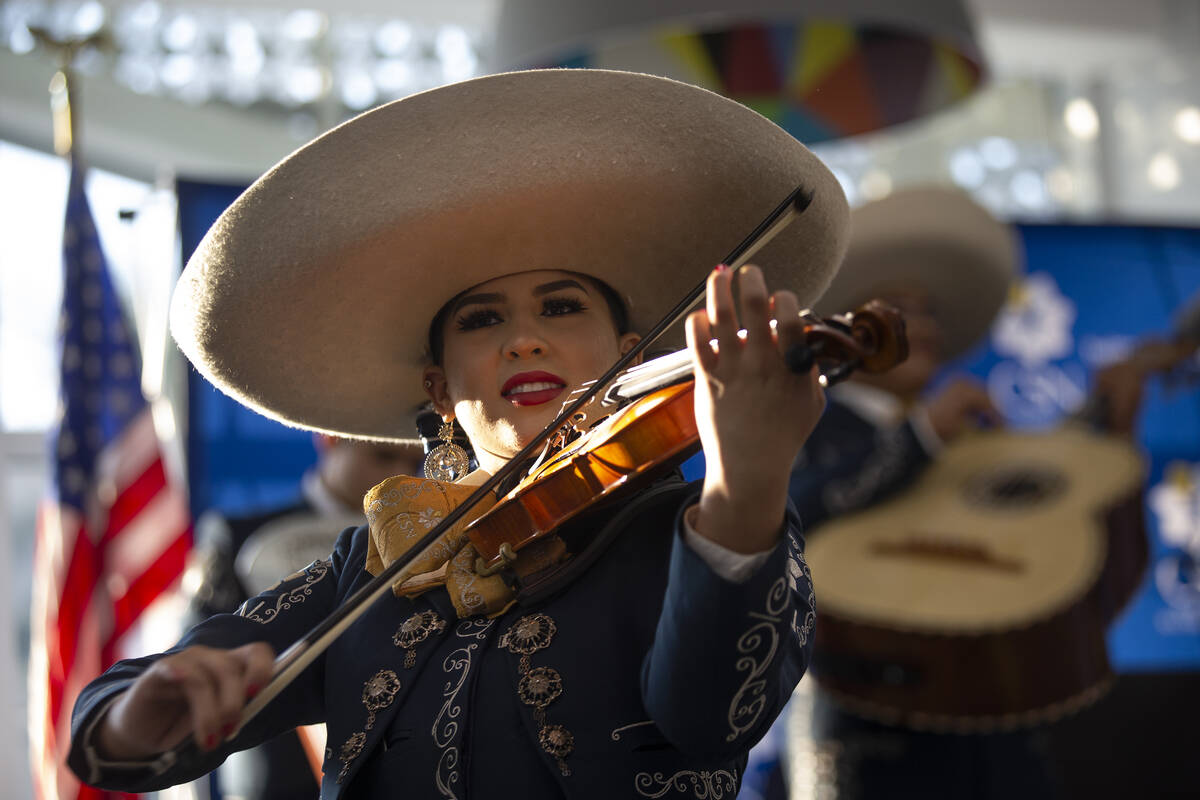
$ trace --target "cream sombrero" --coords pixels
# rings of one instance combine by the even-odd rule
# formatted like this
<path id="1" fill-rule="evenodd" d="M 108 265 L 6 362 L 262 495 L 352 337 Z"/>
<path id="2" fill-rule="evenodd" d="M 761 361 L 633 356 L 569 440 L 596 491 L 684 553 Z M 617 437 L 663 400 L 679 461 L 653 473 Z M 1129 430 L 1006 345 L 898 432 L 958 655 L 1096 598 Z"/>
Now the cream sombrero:
<path id="1" fill-rule="evenodd" d="M 1006 299 L 1009 285 L 1016 276 L 1019 258 L 1015 236 L 1009 226 L 999 221 L 962 191 L 940 187 L 921 187 L 900 191 L 851 211 L 850 240 L 845 259 L 827 291 L 816 304 L 817 313 L 834 314 L 850 310 L 887 288 L 915 286 L 930 293 L 943 339 L 943 355 L 947 361 L 973 346 L 984 335 Z"/>
<path id="2" fill-rule="evenodd" d="M 821 294 L 841 259 L 848 213 L 843 193 L 831 173 L 800 143 L 761 115 L 718 95 L 680 82 L 639 74 L 590 70 L 543 70 L 487 76 L 411 96 L 360 115 L 292 153 L 251 186 L 214 224 L 185 268 L 172 300 L 171 332 L 201 374 L 247 406 L 287 424 L 351 437 L 411 439 L 415 409 L 425 400 L 421 385 L 428 327 L 437 309 L 461 291 L 504 274 L 540 269 L 570 270 L 600 277 L 626 299 L 634 329 L 646 330 L 799 184 L 812 191 L 815 199 L 801 217 L 756 256 L 773 288 L 791 288 L 807 304 Z"/>

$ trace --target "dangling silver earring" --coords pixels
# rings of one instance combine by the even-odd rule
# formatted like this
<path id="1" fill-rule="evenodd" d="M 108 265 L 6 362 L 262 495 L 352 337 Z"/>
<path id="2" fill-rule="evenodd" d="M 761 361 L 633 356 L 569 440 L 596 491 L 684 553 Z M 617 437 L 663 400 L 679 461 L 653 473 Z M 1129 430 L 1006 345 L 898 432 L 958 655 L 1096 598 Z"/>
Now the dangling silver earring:
<path id="1" fill-rule="evenodd" d="M 443 423 L 438 432 L 438 437 L 443 443 L 433 448 L 427 455 L 423 465 L 423 470 L 426 477 L 445 482 L 451 482 L 465 474 L 469 466 L 469 458 L 467 452 L 454 441 L 454 429 L 451 418 L 443 418 Z"/>

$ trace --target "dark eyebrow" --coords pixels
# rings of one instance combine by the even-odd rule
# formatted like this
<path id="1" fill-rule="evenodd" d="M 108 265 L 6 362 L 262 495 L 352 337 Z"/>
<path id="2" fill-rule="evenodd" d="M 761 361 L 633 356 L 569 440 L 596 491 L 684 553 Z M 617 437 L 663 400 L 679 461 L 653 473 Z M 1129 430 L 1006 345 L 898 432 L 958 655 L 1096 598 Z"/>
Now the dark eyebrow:
<path id="1" fill-rule="evenodd" d="M 503 303 L 506 299 L 505 294 L 498 293 L 479 293 L 462 296 L 455 304 L 452 313 L 456 313 L 464 307 L 473 304 L 486 304 Z M 572 279 L 563 279 L 539 285 L 533 289 L 533 294 L 539 296 L 569 288 L 578 289 L 588 295 L 585 287 L 577 281 Z"/>
<path id="2" fill-rule="evenodd" d="M 456 313 L 464 307 L 473 304 L 487 304 L 500 303 L 504 302 L 506 298 L 503 293 L 478 293 L 463 296 L 455 304 L 452 313 Z"/>
<path id="3" fill-rule="evenodd" d="M 563 279 L 536 286 L 532 292 L 536 295 L 542 295 L 567 288 L 576 288 L 588 294 L 586 289 L 580 282 L 570 279 Z"/>

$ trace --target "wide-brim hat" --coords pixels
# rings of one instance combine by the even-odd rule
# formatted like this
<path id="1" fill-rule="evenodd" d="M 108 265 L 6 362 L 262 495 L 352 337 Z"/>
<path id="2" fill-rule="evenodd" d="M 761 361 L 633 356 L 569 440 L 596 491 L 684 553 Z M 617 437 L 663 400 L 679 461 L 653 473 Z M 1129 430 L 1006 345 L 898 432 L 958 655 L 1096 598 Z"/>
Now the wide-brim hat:
<path id="1" fill-rule="evenodd" d="M 916 287 L 928 293 L 933 301 L 933 312 L 941 330 L 943 358 L 950 361 L 980 341 L 1003 306 L 1020 264 L 1015 233 L 960 190 L 942 187 L 920 187 L 902 190 L 853 210 L 850 219 L 850 239 L 844 262 L 814 310 L 821 314 L 835 314 L 851 310 L 887 289 Z"/>
<path id="2" fill-rule="evenodd" d="M 448 300 L 474 285 L 508 274 L 544 269 L 569 270 L 601 278 L 627 302 L 633 330 L 646 331 L 799 185 L 812 192 L 813 202 L 801 216 L 755 256 L 772 289 L 791 288 L 806 305 L 822 293 L 843 255 L 848 210 L 842 190 L 830 171 L 798 141 L 755 111 L 704 89 L 643 74 L 593 70 L 535 70 L 482 77 L 417 94 L 362 114 L 295 151 L 254 183 L 213 225 L 186 266 L 172 299 L 171 330 L 181 349 L 204 376 L 245 405 L 286 424 L 350 437 L 411 439 L 414 413 L 425 400 L 420 372 L 429 362 L 426 340 L 431 319 Z"/>

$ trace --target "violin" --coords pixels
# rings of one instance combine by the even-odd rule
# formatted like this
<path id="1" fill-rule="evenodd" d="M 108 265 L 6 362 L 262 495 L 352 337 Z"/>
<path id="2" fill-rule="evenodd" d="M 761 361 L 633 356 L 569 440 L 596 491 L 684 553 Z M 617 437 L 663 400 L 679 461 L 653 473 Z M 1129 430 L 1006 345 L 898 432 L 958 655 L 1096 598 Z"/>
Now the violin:
<path id="1" fill-rule="evenodd" d="M 618 492 L 637 490 L 699 450 L 699 435 L 694 415 L 694 381 L 690 351 L 683 350 L 629 369 L 615 380 L 602 399 L 591 404 L 613 409 L 590 426 L 587 406 L 580 410 L 552 437 L 542 458 L 520 483 L 465 529 L 480 556 L 475 571 L 484 576 L 516 564 L 522 550 Z M 853 312 L 825 319 L 804 314 L 804 344 L 787 354 L 790 369 L 806 373 L 815 362 L 821 370 L 821 384 L 826 387 L 845 379 L 856 368 L 873 374 L 890 369 L 908 357 L 903 319 L 895 308 L 874 299 Z"/>
<path id="2" fill-rule="evenodd" d="M 624 429 L 631 433 L 616 440 L 603 438 L 599 432 L 585 438 L 598 444 L 587 457 L 579 447 L 557 452 L 537 470 L 546 485 L 563 486 L 562 478 L 587 459 L 595 466 L 561 496 L 545 491 L 530 491 L 537 483 L 527 477 L 516 486 L 514 501 L 502 505 L 489 524 L 502 532 L 485 536 L 483 518 L 475 522 L 474 534 L 483 544 L 484 571 L 515 562 L 517 551 L 554 529 L 554 519 L 568 519 L 631 482 L 633 473 L 648 476 L 694 452 L 699 442 L 692 410 L 691 383 L 682 381 L 657 388 L 609 416 L 602 430 Z M 703 278 L 632 348 L 568 405 L 546 428 L 414 545 L 350 597 L 330 616 L 277 657 L 272 678 L 245 707 L 234 736 L 378 599 L 415 575 L 411 563 L 432 553 L 441 536 L 499 487 L 518 477 L 517 472 L 533 461 L 549 438 L 588 419 L 588 408 L 602 388 L 622 385 L 633 394 L 649 375 L 648 371 L 629 370 L 636 381 L 617 381 L 651 344 L 703 299 L 707 281 Z M 826 382 L 841 380 L 855 367 L 871 369 L 900 361 L 908 354 L 899 315 L 860 310 L 849 316 L 826 321 L 810 320 L 812 336 L 787 351 L 787 361 L 794 370 L 808 372 L 813 363 L 824 364 Z M 735 271 L 810 205 L 814 194 L 802 186 L 796 188 L 721 262 Z M 639 422 L 660 407 L 665 413 L 654 415 L 662 424 L 658 433 L 651 433 Z M 520 533 L 500 526 L 523 518 L 535 522 Z M 662 430 L 677 429 L 671 445 L 663 446 Z M 612 472 L 607 485 L 597 477 L 605 470 Z M 583 501 L 572 510 L 572 500 Z M 631 432 L 647 434 L 636 439 Z"/>

